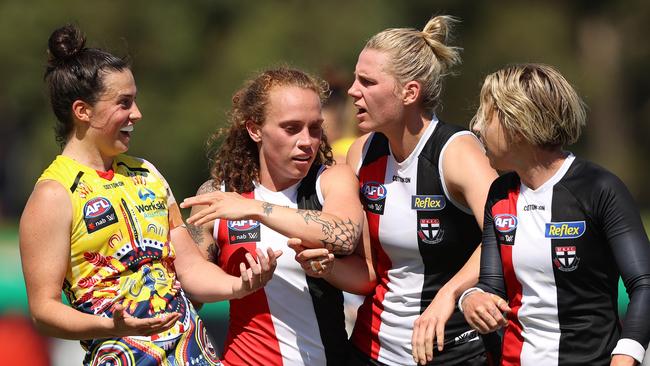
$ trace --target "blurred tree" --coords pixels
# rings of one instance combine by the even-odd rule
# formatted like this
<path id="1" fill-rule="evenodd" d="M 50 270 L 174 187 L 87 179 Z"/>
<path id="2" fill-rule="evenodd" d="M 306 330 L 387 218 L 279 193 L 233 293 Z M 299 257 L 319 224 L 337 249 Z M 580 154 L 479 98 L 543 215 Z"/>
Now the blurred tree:
<path id="1" fill-rule="evenodd" d="M 118 54 L 130 56 L 139 90 L 138 102 L 145 116 L 136 128 L 130 153 L 153 161 L 168 178 L 178 199 L 192 195 L 208 173 L 203 147 L 207 136 L 223 125 L 232 94 L 248 76 L 261 69 L 284 62 L 316 72 L 334 69 L 351 76 L 360 50 L 369 36 L 387 27 L 422 27 L 431 15 L 450 14 L 461 18 L 454 43 L 463 48 L 463 63 L 445 85 L 441 118 L 465 126 L 474 113 L 483 76 L 504 64 L 516 62 L 542 62 L 556 65 L 577 87 L 590 106 L 589 123 L 583 142 L 572 149 L 618 172 L 645 206 L 650 205 L 650 193 L 643 184 L 649 177 L 646 157 L 649 153 L 650 119 L 650 75 L 647 71 L 650 49 L 647 43 L 647 25 L 650 18 L 650 3 L 642 0 L 614 1 L 537 2 L 448 0 L 396 2 L 388 0 L 353 1 L 274 0 L 262 2 L 226 0 L 196 0 L 191 2 L 106 0 L 90 2 L 77 0 L 33 1 L 6 0 L 0 3 L 0 167 L 0 220 L 16 220 L 38 176 L 58 151 L 53 136 L 54 117 L 49 109 L 42 79 L 46 56 L 47 38 L 54 28 L 69 22 L 78 24 L 88 35 L 89 45 L 107 48 Z"/>

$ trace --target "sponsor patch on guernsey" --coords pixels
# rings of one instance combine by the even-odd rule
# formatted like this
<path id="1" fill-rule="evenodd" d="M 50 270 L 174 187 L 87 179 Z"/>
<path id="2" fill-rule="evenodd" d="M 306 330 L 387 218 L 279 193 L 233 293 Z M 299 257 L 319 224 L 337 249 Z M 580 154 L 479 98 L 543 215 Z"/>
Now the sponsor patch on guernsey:
<path id="1" fill-rule="evenodd" d="M 364 184 L 361 190 L 362 196 L 362 200 L 366 211 L 381 215 L 383 215 L 384 210 L 387 191 L 386 187 L 382 183 L 371 181 Z"/>
<path id="2" fill-rule="evenodd" d="M 445 195 L 411 195 L 411 209 L 421 211 L 436 211 L 444 209 L 446 205 Z"/>
<path id="3" fill-rule="evenodd" d="M 109 200 L 103 197 L 95 197 L 85 203 L 84 208 L 83 206 L 84 219 L 88 233 L 90 234 L 102 228 L 115 223 L 118 221 L 115 211 Z"/>
<path id="4" fill-rule="evenodd" d="M 555 239 L 570 239 L 577 238 L 583 235 L 585 231 L 586 225 L 585 221 L 573 221 L 571 222 L 553 222 L 545 224 L 545 237 Z"/>
<path id="5" fill-rule="evenodd" d="M 260 231 L 260 223 L 255 220 L 245 219 L 243 220 L 232 220 L 227 222 L 230 244 L 235 244 L 249 242 L 258 242 L 261 240 Z"/>
<path id="6" fill-rule="evenodd" d="M 517 216 L 510 214 L 499 214 L 494 217 L 494 225 L 497 231 L 504 233 L 512 232 L 516 229 L 518 222 Z"/>

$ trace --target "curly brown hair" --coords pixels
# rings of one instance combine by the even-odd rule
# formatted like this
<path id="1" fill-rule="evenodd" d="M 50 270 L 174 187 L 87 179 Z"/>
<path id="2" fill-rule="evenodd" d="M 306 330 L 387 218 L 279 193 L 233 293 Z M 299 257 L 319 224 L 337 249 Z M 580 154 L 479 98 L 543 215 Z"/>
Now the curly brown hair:
<path id="1" fill-rule="evenodd" d="M 327 97 L 329 89 L 326 82 L 303 71 L 283 66 L 278 68 L 266 70 L 246 82 L 233 96 L 231 109 L 228 113 L 229 128 L 217 130 L 208 140 L 208 158 L 210 162 L 210 173 L 216 189 L 223 182 L 226 190 L 240 193 L 252 191 L 254 187 L 254 181 L 259 181 L 259 173 L 260 165 L 257 145 L 250 137 L 246 128 L 246 121 L 250 120 L 258 126 L 263 126 L 265 119 L 267 106 L 272 88 L 282 86 L 294 86 L 314 91 L 323 103 Z M 334 160 L 331 148 L 323 131 L 318 153 L 313 164 L 332 165 Z M 220 146 L 220 140 L 225 135 L 225 141 Z"/>

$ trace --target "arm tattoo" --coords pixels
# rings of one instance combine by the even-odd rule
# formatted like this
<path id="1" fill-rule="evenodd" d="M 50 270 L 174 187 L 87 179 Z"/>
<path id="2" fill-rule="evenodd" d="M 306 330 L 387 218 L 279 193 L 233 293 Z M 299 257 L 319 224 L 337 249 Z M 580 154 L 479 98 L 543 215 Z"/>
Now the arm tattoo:
<path id="1" fill-rule="evenodd" d="M 326 220 L 322 218 L 322 212 L 314 210 L 298 210 L 298 214 L 304 219 L 306 223 L 313 222 L 320 225 L 323 236 L 321 240 L 324 247 L 334 254 L 350 254 L 360 235 L 361 229 L 360 224 L 354 224 L 350 218 L 346 221 L 340 220 Z"/>
<path id="2" fill-rule="evenodd" d="M 216 189 L 214 185 L 214 180 L 210 179 L 202 184 L 198 189 L 197 191 L 197 195 L 212 192 L 216 190 Z"/>
<path id="3" fill-rule="evenodd" d="M 272 213 L 274 205 L 267 202 L 263 202 L 262 204 L 262 208 L 264 213 L 264 215 L 268 217 Z"/>
<path id="4" fill-rule="evenodd" d="M 186 223 L 186 227 L 190 235 L 196 244 L 200 246 L 203 244 L 203 235 L 201 227 L 196 226 L 188 223 L 187 225 Z"/>

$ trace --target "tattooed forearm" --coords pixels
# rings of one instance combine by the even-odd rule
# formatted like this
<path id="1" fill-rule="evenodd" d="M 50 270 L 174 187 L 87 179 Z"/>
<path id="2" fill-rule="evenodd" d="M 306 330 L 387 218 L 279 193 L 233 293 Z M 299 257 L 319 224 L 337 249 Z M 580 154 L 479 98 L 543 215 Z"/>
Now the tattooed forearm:
<path id="1" fill-rule="evenodd" d="M 334 254 L 350 254 L 353 250 L 354 246 L 359 238 L 361 231 L 361 225 L 353 222 L 349 218 L 347 221 L 339 220 L 327 220 L 322 218 L 322 212 L 314 210 L 298 210 L 298 214 L 308 223 L 311 221 L 321 226 L 323 236 L 320 240 L 324 247 Z"/>
<path id="2" fill-rule="evenodd" d="M 188 223 L 187 222 L 186 227 L 190 235 L 194 241 L 198 246 L 202 245 L 204 239 L 201 227 L 199 227 Z"/>
<path id="3" fill-rule="evenodd" d="M 274 205 L 267 202 L 263 202 L 262 205 L 262 207 L 264 215 L 268 217 L 272 213 Z"/>

